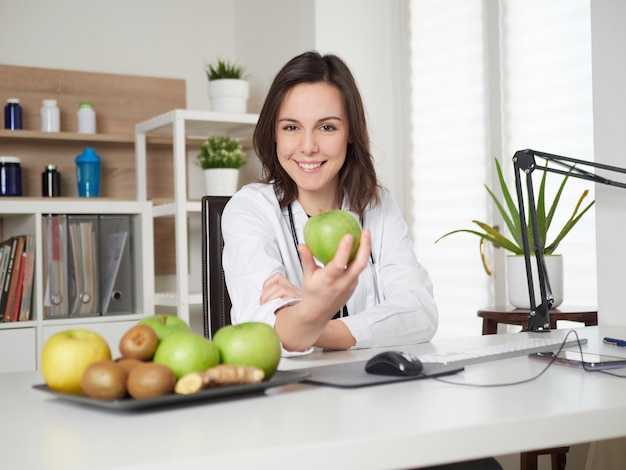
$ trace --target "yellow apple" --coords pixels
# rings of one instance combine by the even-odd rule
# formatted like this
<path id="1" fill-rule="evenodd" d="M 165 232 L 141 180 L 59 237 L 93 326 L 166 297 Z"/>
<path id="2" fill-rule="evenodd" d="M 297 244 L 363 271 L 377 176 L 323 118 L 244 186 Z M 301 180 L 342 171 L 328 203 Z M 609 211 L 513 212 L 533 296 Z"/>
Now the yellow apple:
<path id="1" fill-rule="evenodd" d="M 59 332 L 48 338 L 43 347 L 41 355 L 41 372 L 46 383 L 50 389 L 60 392 L 77 395 L 82 394 L 81 379 L 84 371 L 91 363 L 101 360 L 111 360 L 111 354 L 109 346 L 103 337 L 97 333 L 89 330 L 79 329 L 72 329 Z"/>

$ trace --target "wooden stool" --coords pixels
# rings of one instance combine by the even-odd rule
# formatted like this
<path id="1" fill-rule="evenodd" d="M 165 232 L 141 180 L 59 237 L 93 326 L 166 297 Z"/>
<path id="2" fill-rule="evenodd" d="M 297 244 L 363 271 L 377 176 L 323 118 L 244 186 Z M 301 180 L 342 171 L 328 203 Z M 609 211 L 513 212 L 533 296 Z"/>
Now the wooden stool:
<path id="1" fill-rule="evenodd" d="M 483 319 L 482 335 L 496 334 L 499 323 L 505 324 L 518 325 L 525 329 L 528 325 L 529 310 L 519 309 L 509 306 L 488 307 L 478 310 L 477 315 Z M 557 329 L 557 321 L 562 320 L 582 322 L 587 326 L 597 326 L 597 309 L 590 307 L 581 307 L 577 306 L 567 307 L 562 306 L 557 309 L 553 309 L 549 311 L 551 329 Z M 538 455 L 551 454 L 552 470 L 565 470 L 569 447 L 560 447 L 524 452 L 520 454 L 520 470 L 538 470 Z"/>

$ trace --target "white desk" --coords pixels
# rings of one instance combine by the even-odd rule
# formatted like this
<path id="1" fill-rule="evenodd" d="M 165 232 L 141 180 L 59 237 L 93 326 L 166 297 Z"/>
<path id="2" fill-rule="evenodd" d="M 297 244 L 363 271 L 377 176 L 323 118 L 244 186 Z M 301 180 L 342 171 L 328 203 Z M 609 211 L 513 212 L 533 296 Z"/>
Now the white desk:
<path id="1" fill-rule="evenodd" d="M 15 373 L 0 375 L 0 468 L 75 469 L 290 469 L 350 468 L 367 469 L 407 468 L 611 438 L 626 435 L 626 380 L 555 365 L 537 381 L 509 387 L 483 388 L 448 385 L 431 379 L 353 389 L 343 389 L 296 384 L 271 389 L 264 395 L 150 411 L 122 414 L 78 406 L 30 388 L 42 380 L 38 373 Z M 522 357 L 466 367 L 465 371 L 446 380 L 484 384 L 518 380 L 536 375 L 545 365 Z M 293 369 L 369 358 L 376 350 L 324 353 L 283 360 L 281 369 Z M 461 346 L 498 343 L 527 333 L 481 336 L 455 341 L 445 340 L 404 348 L 420 354 L 457 349 Z M 626 349 L 601 344 L 602 336 L 626 338 L 626 327 L 597 327 L 578 328 L 579 334 L 589 340 L 586 350 L 626 356 Z M 546 334 L 562 337 L 567 330 L 555 330 Z"/>

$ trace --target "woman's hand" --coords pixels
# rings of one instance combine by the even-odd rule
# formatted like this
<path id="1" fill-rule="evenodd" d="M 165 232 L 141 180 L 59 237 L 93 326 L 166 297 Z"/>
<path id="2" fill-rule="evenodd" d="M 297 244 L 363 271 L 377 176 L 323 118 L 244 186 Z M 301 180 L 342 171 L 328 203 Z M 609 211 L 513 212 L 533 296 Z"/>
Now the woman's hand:
<path id="1" fill-rule="evenodd" d="M 277 312 L 275 328 L 279 335 L 285 349 L 296 351 L 304 350 L 315 344 L 334 349 L 346 349 L 355 343 L 348 328 L 338 328 L 325 331 L 332 326 L 330 321 L 336 312 L 345 305 L 357 286 L 359 274 L 367 267 L 371 246 L 370 230 L 364 229 L 361 235 L 360 245 L 354 260 L 348 263 L 353 241 L 351 234 L 344 236 L 333 259 L 323 267 L 316 265 L 312 253 L 304 244 L 299 246 L 303 270 L 303 286 L 300 293 L 301 301 L 291 306 L 286 307 Z"/>
<path id="2" fill-rule="evenodd" d="M 317 266 L 310 251 L 306 245 L 300 245 L 299 248 L 302 260 L 303 272 L 303 283 L 302 294 L 303 300 L 312 300 L 327 311 L 329 320 L 346 303 L 356 288 L 359 275 L 367 266 L 371 248 L 371 238 L 369 230 L 363 229 L 361 236 L 359 248 L 353 261 L 348 262 L 354 238 L 350 235 L 345 235 L 341 240 L 334 258 L 323 267 Z"/>
<path id="3" fill-rule="evenodd" d="M 262 292 L 259 303 L 264 304 L 269 301 L 279 298 L 285 300 L 299 298 L 302 296 L 300 289 L 293 285 L 282 273 L 273 273 L 264 283 L 262 287 Z"/>

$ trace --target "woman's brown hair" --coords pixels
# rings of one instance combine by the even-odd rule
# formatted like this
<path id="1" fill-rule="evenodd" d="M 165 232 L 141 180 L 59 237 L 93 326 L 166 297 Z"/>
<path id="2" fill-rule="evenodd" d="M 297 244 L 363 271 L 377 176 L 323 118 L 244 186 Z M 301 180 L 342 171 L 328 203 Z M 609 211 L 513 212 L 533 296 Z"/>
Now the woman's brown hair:
<path id="1" fill-rule="evenodd" d="M 314 51 L 310 51 L 295 57 L 285 64 L 275 77 L 262 108 L 253 137 L 253 146 L 263 166 L 263 183 L 274 183 L 277 196 L 281 207 L 285 207 L 297 198 L 297 186 L 280 164 L 277 157 L 275 128 L 278 111 L 287 92 L 295 86 L 302 83 L 327 83 L 336 87 L 342 95 L 349 124 L 349 140 L 345 162 L 339 173 L 339 188 L 345 192 L 350 209 L 362 216 L 369 202 L 379 202 L 378 182 L 370 149 L 370 142 L 363 104 L 357 85 L 347 65 L 336 55 L 322 55 Z"/>

